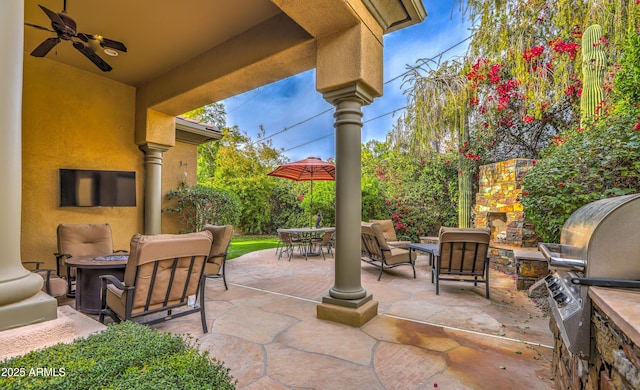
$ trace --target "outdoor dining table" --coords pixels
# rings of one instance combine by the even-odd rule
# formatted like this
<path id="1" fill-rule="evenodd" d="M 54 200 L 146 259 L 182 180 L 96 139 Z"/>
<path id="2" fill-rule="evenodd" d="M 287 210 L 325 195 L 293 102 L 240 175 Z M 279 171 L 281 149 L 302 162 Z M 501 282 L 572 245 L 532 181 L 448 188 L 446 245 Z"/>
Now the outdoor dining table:
<path id="1" fill-rule="evenodd" d="M 313 239 L 323 238 L 321 237 L 327 232 L 331 232 L 335 231 L 335 227 L 330 227 L 312 228 L 305 227 L 307 228 L 286 228 L 278 229 L 278 232 L 285 232 L 291 234 L 291 235 L 300 237 L 307 246 L 307 249 L 305 249 L 305 256 L 318 256 L 321 254 L 317 252 L 313 252 L 312 247 Z"/>

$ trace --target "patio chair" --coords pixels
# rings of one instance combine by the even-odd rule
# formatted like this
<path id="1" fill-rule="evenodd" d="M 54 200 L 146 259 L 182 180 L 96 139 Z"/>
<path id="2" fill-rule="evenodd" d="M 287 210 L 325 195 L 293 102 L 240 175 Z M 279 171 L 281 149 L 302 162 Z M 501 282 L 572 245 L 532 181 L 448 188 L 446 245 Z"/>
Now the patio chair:
<path id="1" fill-rule="evenodd" d="M 60 224 L 57 228 L 57 238 L 58 252 L 54 253 L 56 260 L 56 274 L 67 279 L 67 296 L 71 297 L 75 296 L 75 283 L 76 271 L 75 267 L 70 267 L 64 266 L 64 260 L 76 256 L 88 256 L 105 255 L 117 252 L 126 252 L 126 250 L 121 250 L 113 251 L 112 231 L 110 225 L 106 224 Z M 65 269 L 66 273 L 62 274 L 60 269 Z"/>
<path id="2" fill-rule="evenodd" d="M 379 281 L 385 268 L 393 268 L 404 265 L 410 265 L 413 270 L 413 277 L 416 278 L 415 264 L 416 252 L 400 248 L 390 246 L 386 241 L 380 224 L 376 222 L 372 223 L 361 222 L 361 241 L 362 261 L 373 265 L 380 268 L 380 272 L 378 278 Z"/>
<path id="3" fill-rule="evenodd" d="M 312 240 L 312 244 L 318 248 L 318 250 L 322 255 L 324 260 L 326 260 L 325 254 L 322 248 L 326 248 L 327 254 L 331 254 L 333 256 L 332 250 L 335 233 L 335 231 L 327 231 L 321 237 Z"/>
<path id="4" fill-rule="evenodd" d="M 58 276 L 53 269 L 41 269 L 40 266 L 44 262 L 34 261 L 25 261 L 21 263 L 32 272 L 40 275 L 43 279 L 43 284 L 42 291 L 53 297 L 57 297 L 64 296 L 67 292 L 67 281 Z"/>
<path id="5" fill-rule="evenodd" d="M 104 324 L 104 316 L 108 315 L 116 322 L 123 320 L 130 320 L 152 314 L 167 311 L 166 315 L 145 322 L 151 324 L 194 313 L 200 311 L 203 332 L 207 334 L 204 288 L 204 271 L 208 255 L 212 246 L 212 234 L 208 231 L 185 234 L 134 235 L 131 241 L 131 250 L 122 282 L 112 275 L 101 275 L 101 308 L 98 320 Z M 188 306 L 192 308 L 173 314 L 174 309 Z M 192 307 L 188 299 L 192 296 L 196 297 Z M 200 305 L 195 304 L 199 295 Z"/>
<path id="6" fill-rule="evenodd" d="M 373 223 L 375 222 L 379 223 L 381 228 L 387 244 L 390 246 L 406 249 L 408 249 L 408 244 L 411 243 L 410 237 L 406 236 L 398 236 L 396 233 L 393 222 L 392 220 L 369 220 L 369 223 Z"/>
<path id="7" fill-rule="evenodd" d="M 289 232 L 278 231 L 280 242 L 280 253 L 277 259 L 279 259 L 287 252 L 289 260 L 290 261 L 296 246 L 299 246 L 302 242 L 298 240 L 294 240 Z"/>
<path id="8" fill-rule="evenodd" d="M 436 282 L 436 295 L 439 295 L 439 284 L 440 280 L 473 282 L 476 287 L 478 283 L 485 283 L 486 290 L 485 295 L 489 300 L 489 264 L 488 251 L 491 231 L 487 228 L 455 228 L 441 227 L 439 234 L 439 252 L 432 270 L 432 283 Z"/>
<path id="9" fill-rule="evenodd" d="M 234 230 L 231 225 L 223 225 L 221 226 L 206 224 L 203 229 L 210 232 L 213 239 L 206 266 L 204 271 L 206 278 L 222 278 L 224 284 L 225 290 L 228 290 L 225 271 L 226 267 L 226 259 L 230 243 L 233 236 Z"/>

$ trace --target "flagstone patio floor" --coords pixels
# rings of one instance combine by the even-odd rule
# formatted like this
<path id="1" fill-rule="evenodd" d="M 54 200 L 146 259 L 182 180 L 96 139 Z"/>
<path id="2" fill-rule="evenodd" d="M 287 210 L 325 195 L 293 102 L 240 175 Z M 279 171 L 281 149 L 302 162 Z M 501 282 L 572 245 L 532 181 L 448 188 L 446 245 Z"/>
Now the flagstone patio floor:
<path id="1" fill-rule="evenodd" d="M 495 389 L 550 389 L 555 386 L 550 374 L 553 339 L 549 326 L 549 317 L 524 292 L 516 290 L 513 276 L 492 269 L 490 275 L 490 300 L 484 299 L 484 286 L 458 282 L 441 282 L 440 296 L 435 293 L 426 256 L 418 256 L 415 280 L 410 267 L 400 267 L 386 271 L 377 282 L 378 269 L 362 262 L 362 286 L 379 302 L 378 315 L 360 329 L 316 318 L 316 307 L 334 284 L 334 258 L 294 256 L 291 260 L 276 258 L 275 248 L 251 253 L 227 262 L 227 279 L 230 290 L 225 290 L 221 279 L 207 280 L 206 305 L 209 333 L 203 334 L 198 313 L 152 326 L 160 330 L 176 333 L 188 333 L 196 338 L 200 348 L 225 363 L 240 389 Z"/>

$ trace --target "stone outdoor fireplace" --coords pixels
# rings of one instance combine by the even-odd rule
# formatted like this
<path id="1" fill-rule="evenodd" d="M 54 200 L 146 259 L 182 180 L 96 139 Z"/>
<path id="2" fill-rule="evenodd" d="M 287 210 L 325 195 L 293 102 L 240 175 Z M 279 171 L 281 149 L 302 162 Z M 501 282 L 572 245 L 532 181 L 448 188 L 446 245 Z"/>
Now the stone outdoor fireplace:
<path id="1" fill-rule="evenodd" d="M 475 214 L 475 227 L 489 227 L 491 231 L 491 245 L 500 245 L 520 247 L 536 247 L 536 235 L 530 225 L 526 223 L 523 207 L 520 201 L 522 194 L 522 178 L 528 169 L 533 166 L 533 160 L 525 159 L 515 159 L 481 166 L 479 174 L 479 189 L 476 195 Z"/>

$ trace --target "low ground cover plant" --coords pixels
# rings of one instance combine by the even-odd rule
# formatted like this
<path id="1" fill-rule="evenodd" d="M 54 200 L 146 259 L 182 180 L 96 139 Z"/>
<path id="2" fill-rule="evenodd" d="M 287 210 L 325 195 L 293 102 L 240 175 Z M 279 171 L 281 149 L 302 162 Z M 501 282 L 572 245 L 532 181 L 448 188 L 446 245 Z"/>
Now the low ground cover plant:
<path id="1" fill-rule="evenodd" d="M 167 333 L 161 333 L 146 326 L 128 321 L 115 325 L 111 325 L 103 332 L 79 339 L 69 344 L 59 344 L 0 362 L 0 388 L 5 389 L 183 389 L 235 389 L 236 381 L 229 373 L 229 369 L 206 352 L 200 353 L 181 336 Z"/>

